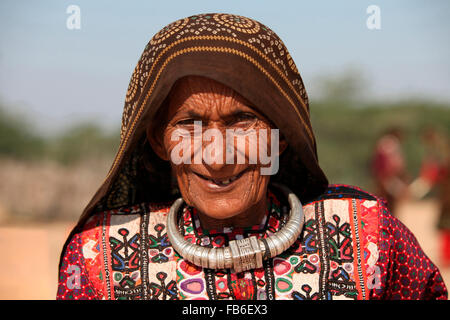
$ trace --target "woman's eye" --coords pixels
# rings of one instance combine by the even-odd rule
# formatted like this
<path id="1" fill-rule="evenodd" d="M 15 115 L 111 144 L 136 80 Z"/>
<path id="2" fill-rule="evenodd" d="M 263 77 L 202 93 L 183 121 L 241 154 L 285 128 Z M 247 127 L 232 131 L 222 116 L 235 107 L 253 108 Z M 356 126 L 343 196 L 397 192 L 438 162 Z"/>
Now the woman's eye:
<path id="1" fill-rule="evenodd" d="M 185 126 L 192 126 L 196 123 L 193 123 L 197 120 L 193 119 L 183 119 L 185 120 L 181 120 L 177 122 L 176 121 L 176 125 Z"/>
<path id="2" fill-rule="evenodd" d="M 253 114 L 249 113 L 244 113 L 240 115 L 239 116 L 240 119 L 249 120 L 256 120 L 257 118 L 257 116 Z"/>
<path id="3" fill-rule="evenodd" d="M 256 115 L 249 113 L 242 113 L 238 115 L 229 123 L 232 125 L 248 125 L 253 123 L 258 119 Z"/>

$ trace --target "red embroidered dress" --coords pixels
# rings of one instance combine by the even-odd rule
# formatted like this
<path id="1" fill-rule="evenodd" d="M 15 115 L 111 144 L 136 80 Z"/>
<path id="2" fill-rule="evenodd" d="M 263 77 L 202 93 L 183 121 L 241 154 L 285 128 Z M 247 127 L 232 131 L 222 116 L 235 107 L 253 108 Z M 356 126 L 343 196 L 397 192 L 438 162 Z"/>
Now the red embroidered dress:
<path id="1" fill-rule="evenodd" d="M 447 299 L 447 291 L 438 269 L 423 252 L 415 238 L 405 226 L 388 212 L 383 201 L 357 188 L 341 185 L 331 185 L 324 194 L 313 201 L 303 205 L 305 220 L 303 230 L 297 241 L 284 253 L 265 262 L 263 268 L 237 274 L 229 270 L 203 269 L 183 260 L 172 248 L 166 233 L 166 219 L 170 207 L 145 204 L 97 213 L 86 223 L 82 231 L 75 234 L 68 245 L 61 261 L 57 299 L 239 299 L 249 300 L 282 299 L 306 300 L 365 299 Z M 230 240 L 251 235 L 267 237 L 282 227 L 288 207 L 280 203 L 270 191 L 268 214 L 261 225 L 248 229 L 211 230 L 207 232 L 201 229 L 195 209 L 185 209 L 180 225 L 186 239 L 203 246 L 218 247 L 227 245 Z"/>

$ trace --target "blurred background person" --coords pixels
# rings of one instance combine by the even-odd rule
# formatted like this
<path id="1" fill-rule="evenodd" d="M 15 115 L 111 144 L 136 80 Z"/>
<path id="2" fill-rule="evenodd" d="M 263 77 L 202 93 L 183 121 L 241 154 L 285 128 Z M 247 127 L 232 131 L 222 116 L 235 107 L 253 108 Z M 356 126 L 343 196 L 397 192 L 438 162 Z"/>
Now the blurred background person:
<path id="1" fill-rule="evenodd" d="M 440 232 L 440 256 L 441 262 L 445 265 L 450 265 L 450 177 L 449 173 L 450 167 L 450 150 L 447 136 L 441 133 L 433 127 L 427 127 L 422 131 L 421 139 L 425 154 L 422 160 L 419 176 L 412 182 L 409 189 L 412 196 L 417 199 L 433 198 L 438 200 L 440 211 L 438 223 L 438 228 Z"/>
<path id="2" fill-rule="evenodd" d="M 446 173 L 445 179 L 442 184 L 441 191 L 441 212 L 438 227 L 441 232 L 441 258 L 443 266 L 450 266 L 450 175 L 447 169 L 447 175 Z M 447 168 L 449 168 L 450 162 L 447 160 Z"/>
<path id="3" fill-rule="evenodd" d="M 442 182 L 440 194 L 441 208 L 440 218 L 438 224 L 438 228 L 441 234 L 441 262 L 443 266 L 450 266 L 450 175 L 448 170 L 450 166 L 450 162 L 447 157 L 447 169 L 445 177 Z"/>
<path id="4" fill-rule="evenodd" d="M 402 147 L 402 143 L 404 135 L 403 130 L 397 126 L 389 129 L 377 140 L 371 164 L 372 168 L 372 172 L 375 182 L 377 195 L 383 198 L 387 201 L 387 205 L 391 212 L 395 215 L 395 207 L 398 200 L 407 196 L 408 192 L 408 177 Z"/>
<path id="5" fill-rule="evenodd" d="M 422 145 L 425 153 L 422 160 L 419 176 L 412 182 L 409 188 L 412 196 L 413 196 L 417 199 L 421 199 L 427 196 L 435 196 L 441 190 L 440 186 L 444 183 L 448 174 L 449 149 L 447 139 L 435 129 L 431 127 L 428 127 L 423 130 L 421 137 Z"/>

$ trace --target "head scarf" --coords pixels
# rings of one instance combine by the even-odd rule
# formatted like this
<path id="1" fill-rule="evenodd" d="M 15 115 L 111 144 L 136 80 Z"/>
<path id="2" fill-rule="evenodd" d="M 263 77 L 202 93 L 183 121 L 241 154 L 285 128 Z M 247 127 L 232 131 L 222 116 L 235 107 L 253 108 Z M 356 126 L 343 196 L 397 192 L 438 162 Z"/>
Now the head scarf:
<path id="1" fill-rule="evenodd" d="M 146 202 L 162 202 L 176 198 L 169 164 L 161 160 L 155 155 L 146 139 L 146 128 L 154 118 L 157 111 L 165 106 L 165 100 L 175 82 L 184 76 L 193 75 L 211 78 L 233 89 L 249 101 L 278 127 L 290 145 L 280 159 L 279 172 L 270 179 L 285 184 L 304 202 L 322 193 L 328 182 L 318 163 L 315 139 L 310 122 L 308 98 L 301 77 L 293 60 L 280 38 L 270 29 L 257 21 L 237 15 L 213 13 L 192 16 L 175 21 L 162 29 L 149 41 L 133 72 L 126 95 L 123 113 L 119 147 L 111 168 L 102 184 L 83 212 L 78 225 L 80 228 L 88 217 L 96 212 Z"/>

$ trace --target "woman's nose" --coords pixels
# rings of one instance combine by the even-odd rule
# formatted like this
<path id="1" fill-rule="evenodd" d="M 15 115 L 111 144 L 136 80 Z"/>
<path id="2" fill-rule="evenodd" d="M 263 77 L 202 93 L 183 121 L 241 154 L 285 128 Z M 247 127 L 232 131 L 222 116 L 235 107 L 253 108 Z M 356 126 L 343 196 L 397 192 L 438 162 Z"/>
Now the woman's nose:
<path id="1" fill-rule="evenodd" d="M 222 169 L 226 164 L 226 140 L 224 136 L 223 131 L 213 127 L 214 128 L 208 128 L 203 134 L 203 140 L 202 157 L 203 163 L 214 171 L 218 171 Z"/>

